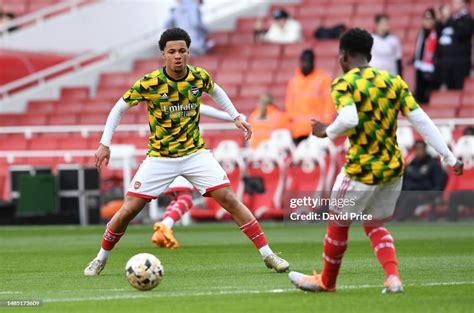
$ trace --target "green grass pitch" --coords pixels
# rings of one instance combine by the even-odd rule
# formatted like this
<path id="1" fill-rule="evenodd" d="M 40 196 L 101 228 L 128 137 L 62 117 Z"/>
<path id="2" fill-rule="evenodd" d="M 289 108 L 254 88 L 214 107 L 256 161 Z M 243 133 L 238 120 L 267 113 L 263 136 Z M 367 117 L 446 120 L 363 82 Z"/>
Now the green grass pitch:
<path id="1" fill-rule="evenodd" d="M 80 227 L 68 226 L 46 227 L 0 227 L 0 301 L 16 299 L 43 300 L 43 306 L 35 308 L 12 308 L 0 307 L 0 311 L 15 312 L 183 312 L 390 312 L 474 312 L 474 224 L 394 224 L 388 226 L 395 238 L 401 275 L 405 285 L 405 294 L 381 295 L 383 273 L 360 226 L 356 225 L 351 229 L 349 245 L 338 280 L 338 292 L 331 294 L 319 294 L 305 293 L 295 289 L 288 281 L 287 274 L 277 274 L 266 269 L 257 251 L 235 225 L 215 223 L 176 228 L 175 233 L 182 246 L 175 251 L 154 248 L 150 243 L 151 227 L 132 225 L 114 251 L 102 275 L 98 277 L 83 277 L 83 268 L 96 255 L 105 226 Z M 291 264 L 292 269 L 309 273 L 313 269 L 321 270 L 322 241 L 326 230 L 322 224 L 262 224 L 274 251 L 279 251 Z M 154 253 L 162 262 L 165 269 L 165 276 L 160 286 L 149 292 L 137 291 L 128 285 L 124 273 L 125 262 L 133 255 L 142 252 Z"/>

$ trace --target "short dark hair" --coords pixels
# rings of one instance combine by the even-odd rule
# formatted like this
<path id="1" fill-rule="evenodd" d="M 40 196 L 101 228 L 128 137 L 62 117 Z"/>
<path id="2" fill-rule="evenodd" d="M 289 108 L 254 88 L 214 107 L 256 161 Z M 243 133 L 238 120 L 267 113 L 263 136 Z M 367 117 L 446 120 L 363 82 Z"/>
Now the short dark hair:
<path id="1" fill-rule="evenodd" d="M 300 58 L 300 60 L 313 61 L 314 63 L 315 55 L 315 54 L 313 50 L 311 49 L 306 49 L 301 53 Z"/>
<path id="2" fill-rule="evenodd" d="M 357 54 L 361 54 L 365 56 L 369 59 L 371 55 L 371 52 L 373 44 L 373 38 L 371 34 L 367 31 L 363 29 L 359 28 L 351 28 L 342 34 L 340 41 L 339 49 L 347 52 L 352 55 Z"/>
<path id="3" fill-rule="evenodd" d="M 159 47 L 161 51 L 163 51 L 168 41 L 177 41 L 181 40 L 185 41 L 188 48 L 189 48 L 191 43 L 191 39 L 188 33 L 184 30 L 180 28 L 170 28 L 163 32 L 160 38 L 159 43 Z"/>
<path id="4" fill-rule="evenodd" d="M 377 14 L 376 16 L 375 14 L 374 20 L 377 25 L 382 19 L 386 19 L 389 20 L 389 16 L 385 14 Z"/>
<path id="5" fill-rule="evenodd" d="M 420 139 L 418 139 L 414 142 L 413 147 L 415 147 L 419 145 L 423 145 L 423 146 L 426 150 L 427 145 L 425 141 Z"/>

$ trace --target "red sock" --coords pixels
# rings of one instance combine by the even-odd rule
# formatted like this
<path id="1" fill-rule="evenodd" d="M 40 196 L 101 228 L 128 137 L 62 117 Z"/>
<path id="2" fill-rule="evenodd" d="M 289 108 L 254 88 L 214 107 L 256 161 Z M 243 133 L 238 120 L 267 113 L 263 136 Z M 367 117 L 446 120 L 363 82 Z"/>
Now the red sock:
<path id="1" fill-rule="evenodd" d="M 163 215 L 163 219 L 167 217 L 173 218 L 174 222 L 175 222 L 179 221 L 184 214 L 192 208 L 193 204 L 192 200 L 192 196 L 188 194 L 183 194 L 178 196 L 176 200 L 174 200 L 167 206 L 165 214 Z"/>
<path id="2" fill-rule="evenodd" d="M 256 219 L 252 219 L 251 221 L 241 226 L 240 227 L 241 231 L 253 242 L 257 249 L 259 249 L 268 244 L 263 232 L 257 220 Z"/>
<path id="3" fill-rule="evenodd" d="M 387 279 L 390 275 L 394 275 L 398 276 L 398 266 L 393 238 L 388 230 L 382 226 L 377 227 L 369 226 L 364 227 L 365 232 L 371 241 L 372 246 L 376 256 L 379 262 L 382 266 L 385 272 L 386 277 Z"/>
<path id="4" fill-rule="evenodd" d="M 107 226 L 103 236 L 101 247 L 105 250 L 109 251 L 113 249 L 115 245 L 120 239 L 123 236 L 124 232 L 118 233 L 111 230 L 109 224 L 107 224 Z"/>
<path id="5" fill-rule="evenodd" d="M 331 225 L 328 224 L 327 231 L 324 242 L 324 250 L 323 255 L 324 263 L 322 275 L 322 281 L 326 288 L 335 288 L 337 278 L 344 254 L 347 247 L 348 233 L 349 227 L 346 227 Z"/>

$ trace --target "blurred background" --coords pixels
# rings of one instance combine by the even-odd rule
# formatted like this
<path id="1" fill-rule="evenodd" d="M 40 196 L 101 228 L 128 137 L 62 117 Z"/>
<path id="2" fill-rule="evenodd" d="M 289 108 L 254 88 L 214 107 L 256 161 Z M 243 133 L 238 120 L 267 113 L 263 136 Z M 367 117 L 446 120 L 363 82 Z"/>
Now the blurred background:
<path id="1" fill-rule="evenodd" d="M 455 220 L 472 218 L 474 214 L 474 79 L 472 72 L 472 4 L 462 0 L 325 0 L 281 1 L 174 0 L 122 1 L 1 0 L 0 8 L 0 224 L 85 224 L 106 222 L 120 206 L 126 186 L 145 156 L 149 133 L 147 113 L 142 105 L 127 112 L 114 136 L 111 165 L 98 173 L 94 166 L 94 157 L 108 113 L 120 96 L 145 74 L 163 66 L 157 41 L 165 27 L 180 26 L 191 34 L 193 44 L 189 63 L 206 69 L 253 125 L 255 136 L 248 144 L 232 124 L 202 116 L 201 128 L 207 146 L 226 170 L 236 192 L 259 219 L 282 220 L 289 214 L 289 199 L 303 196 L 326 197 L 344 161 L 347 144 L 343 138 L 335 143 L 310 136 L 309 118 L 314 117 L 329 123 L 336 114 L 330 96 L 330 86 L 333 79 L 342 74 L 338 64 L 338 37 L 348 27 L 362 27 L 373 33 L 375 39 L 372 64 L 403 77 L 424 109 L 439 127 L 446 142 L 465 163 L 465 176 L 455 177 L 443 167 L 436 154 L 405 121 L 400 120 L 398 138 L 407 166 L 404 189 L 408 194 L 399 202 L 396 218 L 400 221 L 413 219 L 432 220 L 442 219 Z M 195 206 L 183 222 L 231 219 L 229 215 L 212 200 L 195 195 Z M 163 195 L 140 215 L 135 222 L 150 223 L 160 217 L 169 200 Z M 202 103 L 214 105 L 206 95 Z"/>

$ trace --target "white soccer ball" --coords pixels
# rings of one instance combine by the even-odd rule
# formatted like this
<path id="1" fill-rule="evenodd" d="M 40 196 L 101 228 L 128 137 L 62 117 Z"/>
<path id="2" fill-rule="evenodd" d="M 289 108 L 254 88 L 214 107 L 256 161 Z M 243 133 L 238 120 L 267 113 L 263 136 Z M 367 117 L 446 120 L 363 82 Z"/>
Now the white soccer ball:
<path id="1" fill-rule="evenodd" d="M 164 273 L 164 269 L 159 259 L 153 255 L 148 253 L 140 253 L 130 258 L 126 265 L 125 269 L 125 273 L 127 278 L 130 285 L 139 290 L 150 290 L 156 287 L 160 282 L 163 277 Z"/>

